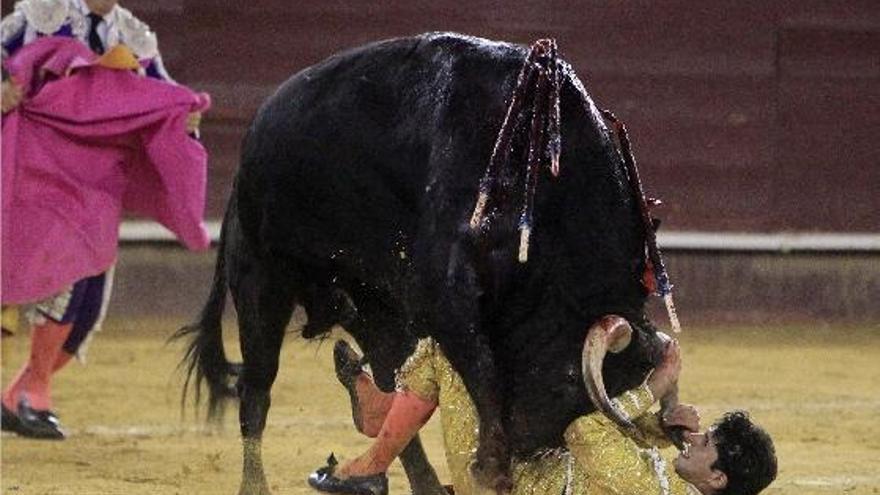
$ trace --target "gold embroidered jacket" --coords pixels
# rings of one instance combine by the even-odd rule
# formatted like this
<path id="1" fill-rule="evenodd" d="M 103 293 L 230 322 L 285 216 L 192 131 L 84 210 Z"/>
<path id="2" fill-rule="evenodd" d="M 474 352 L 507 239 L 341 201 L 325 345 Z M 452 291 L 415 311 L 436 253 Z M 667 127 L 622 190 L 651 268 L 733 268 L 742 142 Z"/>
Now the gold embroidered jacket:
<path id="1" fill-rule="evenodd" d="M 624 495 L 628 494 L 689 495 L 697 494 L 696 490 L 677 476 L 657 448 L 670 445 L 661 430 L 657 416 L 648 412 L 655 399 L 645 384 L 614 399 L 621 410 L 633 419 L 638 429 L 633 433 L 624 432 L 599 412 L 583 416 L 570 423 L 565 433 L 567 448 L 549 452 L 544 455 L 525 460 L 515 460 L 512 469 L 514 487 L 512 495 Z M 478 436 L 478 415 L 462 381 L 433 340 L 422 339 L 414 352 L 398 372 L 397 381 L 398 389 L 407 389 L 425 399 L 438 402 L 443 430 L 447 461 L 456 493 L 462 495 L 495 493 L 477 484 L 469 474 L 469 466 L 475 455 Z"/>

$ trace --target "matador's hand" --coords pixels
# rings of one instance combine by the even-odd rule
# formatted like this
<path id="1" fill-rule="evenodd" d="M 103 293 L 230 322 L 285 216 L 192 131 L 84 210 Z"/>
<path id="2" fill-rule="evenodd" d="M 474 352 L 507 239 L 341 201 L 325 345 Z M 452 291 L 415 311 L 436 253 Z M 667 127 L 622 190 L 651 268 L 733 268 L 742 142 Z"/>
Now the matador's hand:
<path id="1" fill-rule="evenodd" d="M 664 413 L 662 419 L 668 427 L 679 426 L 691 432 L 697 432 L 700 428 L 700 415 L 698 410 L 694 406 L 686 404 L 679 404 Z"/>

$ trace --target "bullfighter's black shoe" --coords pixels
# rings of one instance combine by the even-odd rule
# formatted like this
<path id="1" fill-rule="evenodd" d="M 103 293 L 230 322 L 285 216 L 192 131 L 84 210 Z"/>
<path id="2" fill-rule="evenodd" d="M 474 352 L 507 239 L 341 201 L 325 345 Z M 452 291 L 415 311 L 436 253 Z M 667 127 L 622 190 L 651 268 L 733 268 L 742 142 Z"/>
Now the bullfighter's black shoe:
<path id="1" fill-rule="evenodd" d="M 363 372 L 361 356 L 344 340 L 337 340 L 333 353 L 335 370 L 337 378 L 346 389 L 349 395 L 351 404 L 352 416 L 353 420 L 358 431 L 363 431 L 363 427 L 357 390 L 355 385 L 358 375 Z"/>
<path id="2" fill-rule="evenodd" d="M 17 414 L 14 414 L 3 406 L 3 429 L 7 431 L 7 419 L 9 419 L 10 430 L 15 432 L 20 436 L 37 439 L 58 440 L 63 440 L 66 435 L 60 424 L 58 417 L 52 411 L 46 410 L 38 410 L 31 408 L 27 400 L 23 399 L 18 405 Z"/>
<path id="3" fill-rule="evenodd" d="M 2 424 L 2 431 L 18 432 L 19 427 L 20 423 L 17 416 L 10 410 L 0 403 L 0 407 L 2 407 L 2 418 L 0 418 L 0 424 Z"/>
<path id="4" fill-rule="evenodd" d="M 356 495 L 388 495 L 388 480 L 385 472 L 367 476 L 354 476 L 343 479 L 337 477 L 333 474 L 338 463 L 332 453 L 327 461 L 327 465 L 310 474 L 308 478 L 308 484 L 317 490 L 329 493 Z"/>

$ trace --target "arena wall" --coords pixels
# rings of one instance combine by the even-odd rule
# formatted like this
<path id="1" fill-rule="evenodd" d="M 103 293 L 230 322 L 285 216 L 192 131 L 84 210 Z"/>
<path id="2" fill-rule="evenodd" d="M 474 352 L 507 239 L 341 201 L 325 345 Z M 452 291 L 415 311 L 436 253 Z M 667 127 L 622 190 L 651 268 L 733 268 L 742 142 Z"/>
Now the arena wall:
<path id="1" fill-rule="evenodd" d="M 880 148 L 877 144 L 880 116 L 880 4 L 872 0 L 688 1 L 505 1 L 395 0 L 322 2 L 199 0 L 143 0 L 122 2 L 143 16 L 158 32 L 167 67 L 181 82 L 212 93 L 216 107 L 205 117 L 204 140 L 212 154 L 209 216 L 219 218 L 237 163 L 238 146 L 245 127 L 261 101 L 288 76 L 344 48 L 380 39 L 431 31 L 450 30 L 522 43 L 552 35 L 600 105 L 613 110 L 628 124 L 648 190 L 668 205 L 660 211 L 667 229 L 723 231 L 876 231 L 880 221 Z"/>
<path id="2" fill-rule="evenodd" d="M 880 253 L 811 252 L 682 250 L 672 250 L 666 254 L 668 268 L 675 286 L 675 297 L 683 324 L 714 322 L 758 323 L 765 322 L 880 322 L 880 307 L 876 303 L 876 296 L 880 291 Z M 125 245 L 120 254 L 110 312 L 117 316 L 142 316 L 159 314 L 179 318 L 181 324 L 196 316 L 207 297 L 212 279 L 215 252 L 188 253 L 168 244 Z M 662 303 L 654 297 L 650 310 L 659 324 L 666 326 Z"/>
<path id="3" fill-rule="evenodd" d="M 210 154 L 208 218 L 220 219 L 234 174 L 242 134 L 261 101 L 292 74 L 340 50 L 375 40 L 430 31 L 450 30 L 521 43 L 552 35 L 600 105 L 613 110 L 629 127 L 647 191 L 666 203 L 658 212 L 665 231 L 776 233 L 802 232 L 876 233 L 880 224 L 880 145 L 880 4 L 871 0 L 782 0 L 625 2 L 548 0 L 541 2 L 410 0 L 316 2 L 200 0 L 125 0 L 121 3 L 149 22 L 158 34 L 166 65 L 177 81 L 212 94 L 215 106 L 204 118 L 202 139 Z M 808 252 L 696 250 L 680 247 L 667 252 L 683 318 L 795 318 L 880 320 L 880 311 L 871 298 L 880 291 L 880 265 L 877 252 Z M 170 314 L 193 315 L 207 292 L 214 258 L 209 254 L 191 255 L 163 245 L 135 243 L 122 248 L 113 311 L 126 315 L 160 310 Z M 3 14 L 12 9 L 11 2 L 3 2 Z"/>

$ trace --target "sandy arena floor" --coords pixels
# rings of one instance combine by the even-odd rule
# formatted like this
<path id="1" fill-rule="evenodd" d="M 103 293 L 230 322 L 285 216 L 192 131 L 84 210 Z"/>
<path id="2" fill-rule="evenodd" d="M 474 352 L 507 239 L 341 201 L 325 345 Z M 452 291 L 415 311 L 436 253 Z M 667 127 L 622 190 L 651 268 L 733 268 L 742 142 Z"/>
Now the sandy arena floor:
<path id="1" fill-rule="evenodd" d="M 42 442 L 2 435 L 2 493 L 20 495 L 77 494 L 236 494 L 240 475 L 240 451 L 235 408 L 228 411 L 223 432 L 209 432 L 201 424 L 190 406 L 182 418 L 179 404 L 181 378 L 174 368 L 180 356 L 180 345 L 165 345 L 164 340 L 179 322 L 152 320 L 124 321 L 111 318 L 90 349 L 88 366 L 69 365 L 54 383 L 56 408 L 71 434 L 65 442 Z M 711 418 L 732 407 L 746 407 L 775 436 L 781 468 L 779 479 L 766 494 L 880 494 L 880 327 L 845 328 L 807 325 L 784 328 L 688 328 L 682 337 L 685 365 L 681 386 L 683 399 L 701 406 L 704 418 Z M 303 480 L 332 450 L 344 460 L 368 445 L 351 426 L 346 394 L 333 378 L 331 358 L 332 340 L 319 345 L 291 336 L 284 347 L 282 368 L 275 386 L 264 446 L 264 461 L 274 494 L 315 494 Z M 3 385 L 19 366 L 28 350 L 28 334 L 3 340 Z M 438 421 L 432 421 L 422 438 L 442 480 L 446 474 Z M 391 493 L 408 493 L 403 471 L 397 463 L 391 473 Z"/>

